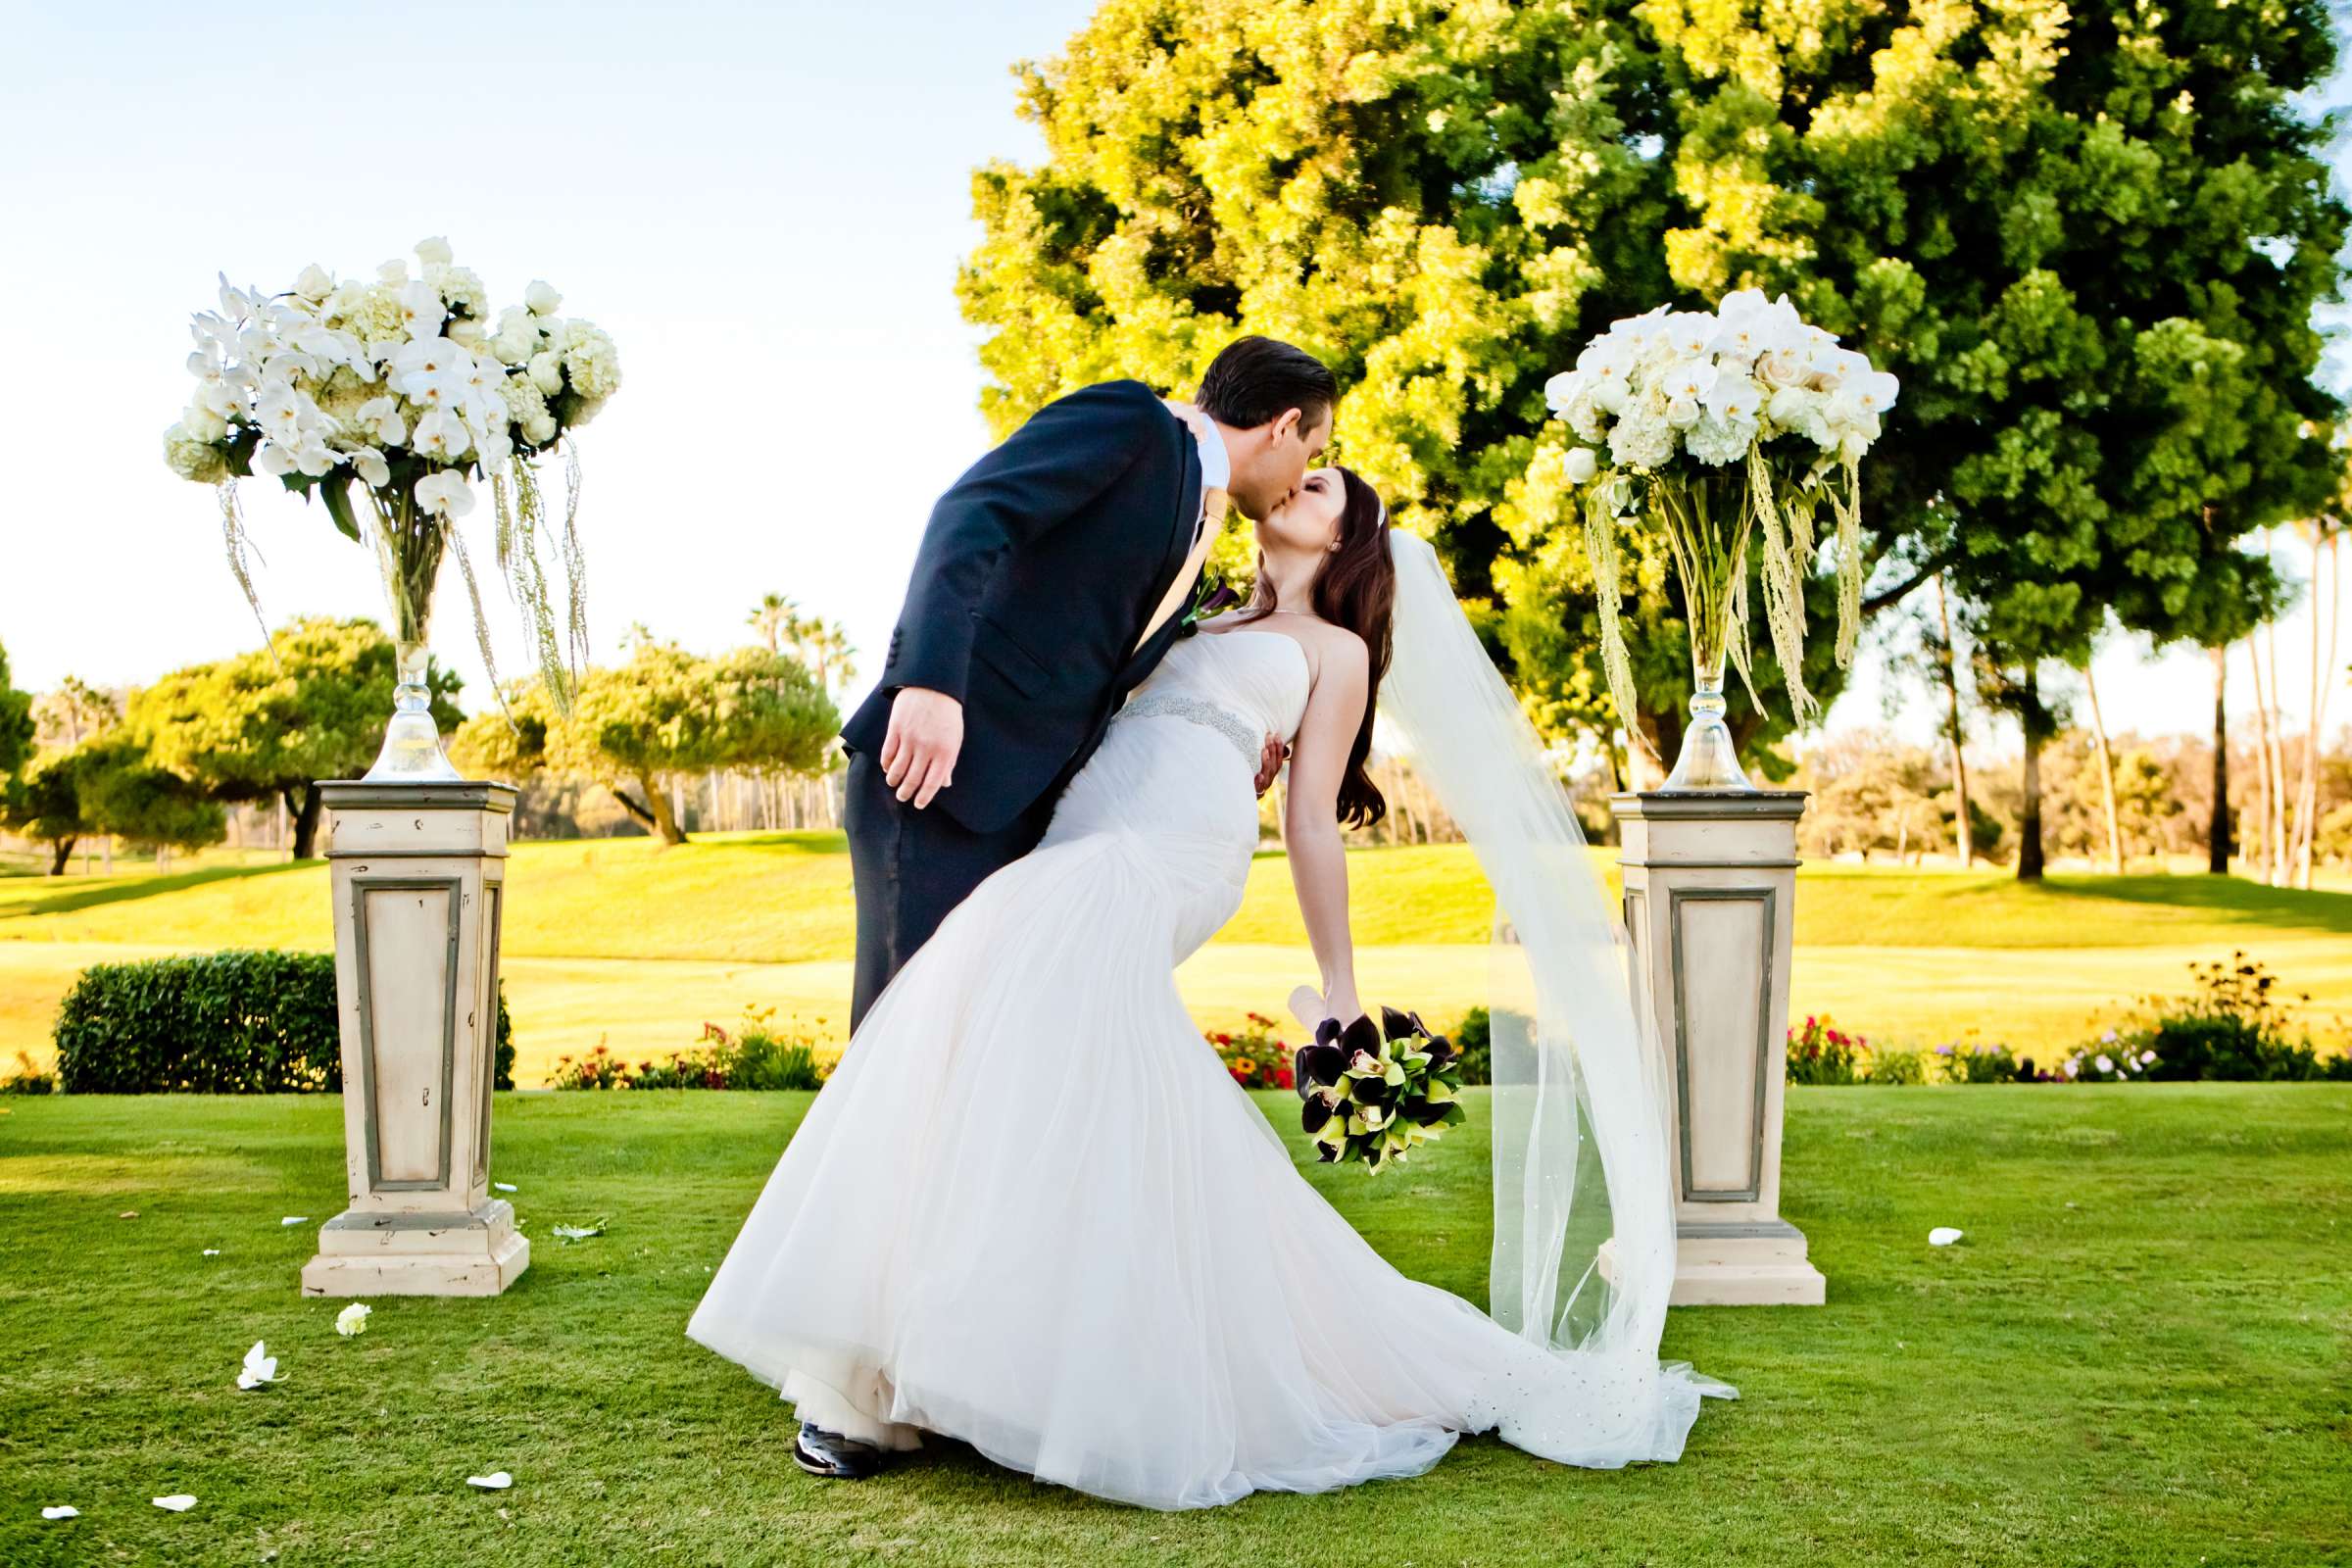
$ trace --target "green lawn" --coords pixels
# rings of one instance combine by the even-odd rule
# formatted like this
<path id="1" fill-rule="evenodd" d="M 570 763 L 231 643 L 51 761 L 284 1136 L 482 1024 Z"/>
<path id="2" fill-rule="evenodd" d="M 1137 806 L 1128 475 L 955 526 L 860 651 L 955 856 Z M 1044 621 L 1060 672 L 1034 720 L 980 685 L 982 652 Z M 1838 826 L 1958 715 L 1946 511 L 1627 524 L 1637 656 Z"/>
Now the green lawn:
<path id="1" fill-rule="evenodd" d="M 811 1481 L 790 1468 L 788 1413 L 765 1387 L 683 1338 L 683 1325 L 808 1100 L 790 1095 L 501 1096 L 495 1161 L 536 1245 L 531 1270 L 502 1298 L 379 1300 L 364 1337 L 335 1336 L 337 1301 L 300 1299 L 295 1275 L 344 1190 L 339 1103 L 326 1097 L 19 1100 L 0 1120 L 0 1563 L 373 1564 L 1161 1563 L 2007 1564 L 2352 1562 L 2343 1497 L 2352 1487 L 2352 1087 L 2217 1086 L 1793 1091 L 1789 1100 L 1785 1204 L 1831 1281 L 1827 1307 L 1677 1310 L 1664 1349 L 1740 1387 L 1738 1403 L 1708 1402 L 1681 1463 L 1601 1474 L 1555 1467 L 1487 1439 L 1468 1440 L 1430 1476 L 1315 1497 L 1263 1494 L 1207 1514 L 1152 1515 L 1032 1484 L 950 1446 L 857 1487 Z M 1488 1235 L 1481 1096 L 1470 1127 L 1400 1178 L 1307 1172 L 1407 1272 L 1482 1300 Z M 233 1388 L 238 1359 L 265 1338 L 288 1380 L 259 1394 Z M 603 1214 L 610 1234 L 566 1248 L 549 1228 Z M 475 1494 L 464 1478 L 501 1467 L 516 1478 L 506 1494 Z M 176 1491 L 200 1499 L 176 1517 L 147 1499 Z M 1962 1226 L 1962 1246 L 1927 1248 L 1934 1224 Z M 46 1524 L 39 1507 L 69 1501 L 83 1517 Z"/>
<path id="2" fill-rule="evenodd" d="M 2311 1001 L 2301 1020 L 2325 1042 L 2345 1038 L 2352 1000 L 2352 893 L 2273 890 L 2239 878 L 2061 876 L 2028 887 L 2003 874 L 1825 865 L 1799 872 L 1794 1010 L 1831 1012 L 1870 1037 L 1915 1048 L 1972 1036 L 2043 1055 L 2087 1040 L 2139 995 L 2180 990 L 2189 962 L 2246 948 Z M 691 1042 L 704 1020 L 732 1021 L 746 1004 L 771 1006 L 829 1041 L 843 1037 L 854 931 L 850 869 L 840 834 L 712 834 L 669 850 L 644 838 L 520 843 L 512 858 L 503 969 L 516 1024 L 519 1083 L 538 1084 L 557 1056 L 605 1041 L 631 1056 Z M 324 864 L 256 865 L 247 852 L 160 876 L 143 867 L 109 878 L 0 876 L 0 1066 L 19 1049 L 45 1061 L 54 1005 L 87 962 L 235 945 L 325 949 L 330 939 Z M 1465 846 L 1364 850 L 1350 857 L 1361 980 L 1368 995 L 1449 1018 L 1482 997 L 1490 898 Z M 1181 975 L 1186 999 L 1205 1027 L 1231 1026 L 1248 1010 L 1279 1011 L 1292 986 L 1314 975 L 1283 856 L 1259 856 L 1238 917 Z M 1595 850 L 1603 874 L 1614 875 L 1613 854 Z"/>

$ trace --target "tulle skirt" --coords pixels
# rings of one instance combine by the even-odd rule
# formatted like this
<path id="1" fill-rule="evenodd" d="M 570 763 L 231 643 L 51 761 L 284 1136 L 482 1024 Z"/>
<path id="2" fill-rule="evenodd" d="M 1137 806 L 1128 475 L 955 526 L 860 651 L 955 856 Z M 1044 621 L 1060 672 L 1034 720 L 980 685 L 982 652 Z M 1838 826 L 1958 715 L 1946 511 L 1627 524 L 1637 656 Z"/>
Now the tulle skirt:
<path id="1" fill-rule="evenodd" d="M 1237 906 L 1257 826 L 1246 762 L 1212 730 L 1171 717 L 1122 721 L 1080 777 L 1040 849 L 992 877 L 955 911 L 877 1002 L 776 1165 L 686 1331 L 779 1392 L 803 1420 L 890 1448 L 913 1448 L 924 1431 L 958 1438 L 1003 1465 L 1102 1496 L 1163 1509 L 1224 1504 L 1254 1490 L 1316 1491 L 1428 1470 L 1464 1432 L 1488 1431 L 1563 1462 L 1601 1466 L 1679 1457 L 1699 1397 L 1688 1385 L 1661 1388 L 1655 1359 L 1561 1355 L 1507 1332 L 1462 1298 L 1397 1273 L 1297 1171 L 1282 1139 L 1206 1045 L 1179 1000 L 1172 972 Z"/>

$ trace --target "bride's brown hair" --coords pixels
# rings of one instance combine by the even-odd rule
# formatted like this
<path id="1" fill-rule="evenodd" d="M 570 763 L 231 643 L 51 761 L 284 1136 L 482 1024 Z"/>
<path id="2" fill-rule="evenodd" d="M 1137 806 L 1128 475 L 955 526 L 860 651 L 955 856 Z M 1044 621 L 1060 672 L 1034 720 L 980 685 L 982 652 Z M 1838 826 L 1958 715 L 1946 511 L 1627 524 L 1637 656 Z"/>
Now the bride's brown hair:
<path id="1" fill-rule="evenodd" d="M 1368 828 L 1386 815 L 1386 801 L 1366 771 L 1379 688 L 1391 662 L 1396 571 L 1389 548 L 1386 508 L 1375 490 L 1351 469 L 1339 466 L 1345 497 L 1335 546 L 1318 568 L 1311 594 L 1312 609 L 1320 618 L 1357 633 L 1368 651 L 1369 666 L 1365 710 L 1338 793 L 1337 812 L 1343 824 Z M 1277 608 L 1261 551 L 1252 598 L 1238 619 L 1243 624 L 1268 615 Z"/>

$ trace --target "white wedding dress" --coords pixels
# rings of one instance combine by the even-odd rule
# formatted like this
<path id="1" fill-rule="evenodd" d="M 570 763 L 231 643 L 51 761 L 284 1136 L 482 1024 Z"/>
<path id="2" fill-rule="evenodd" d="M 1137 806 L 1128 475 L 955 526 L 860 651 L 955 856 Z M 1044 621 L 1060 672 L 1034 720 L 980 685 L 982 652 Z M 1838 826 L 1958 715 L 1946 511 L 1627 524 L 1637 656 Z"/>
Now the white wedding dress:
<path id="1" fill-rule="evenodd" d="M 1462 1298 L 1396 1271 L 1296 1170 L 1285 1139 L 1225 1070 L 1181 1003 L 1172 971 L 1236 912 L 1259 832 L 1252 779 L 1264 734 L 1295 735 L 1310 686 L 1304 649 L 1281 632 L 1246 628 L 1182 640 L 1129 703 L 1060 801 L 1040 848 L 984 881 L 881 995 L 789 1143 L 685 1332 L 746 1368 L 819 1426 L 891 1448 L 915 1447 L 918 1430 L 955 1436 L 1004 1466 L 1105 1497 L 1166 1509 L 1224 1504 L 1255 1490 L 1317 1491 L 1428 1470 L 1463 1433 L 1485 1432 L 1562 1463 L 1606 1467 L 1680 1456 L 1703 1388 L 1646 1348 L 1568 1353 L 1504 1328 Z"/>

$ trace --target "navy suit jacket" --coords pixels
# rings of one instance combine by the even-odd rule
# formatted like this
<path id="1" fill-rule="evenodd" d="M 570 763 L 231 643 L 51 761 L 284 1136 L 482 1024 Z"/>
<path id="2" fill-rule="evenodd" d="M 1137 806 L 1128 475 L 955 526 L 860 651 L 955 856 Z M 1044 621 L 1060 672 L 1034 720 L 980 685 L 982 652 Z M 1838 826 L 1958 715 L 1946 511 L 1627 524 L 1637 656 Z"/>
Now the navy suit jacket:
<path id="1" fill-rule="evenodd" d="M 974 832 L 995 832 L 1056 793 L 1093 752 L 1124 695 L 1145 678 L 1183 629 L 1179 612 L 1137 651 L 1145 624 L 1189 556 L 1200 509 L 1200 466 L 1194 436 L 1149 386 L 1120 379 L 1080 389 L 1046 406 L 955 482 L 934 506 L 877 686 L 842 730 L 849 747 L 879 755 L 896 692 L 910 685 L 940 691 L 964 705 L 964 737 L 952 783 L 932 805 Z"/>

